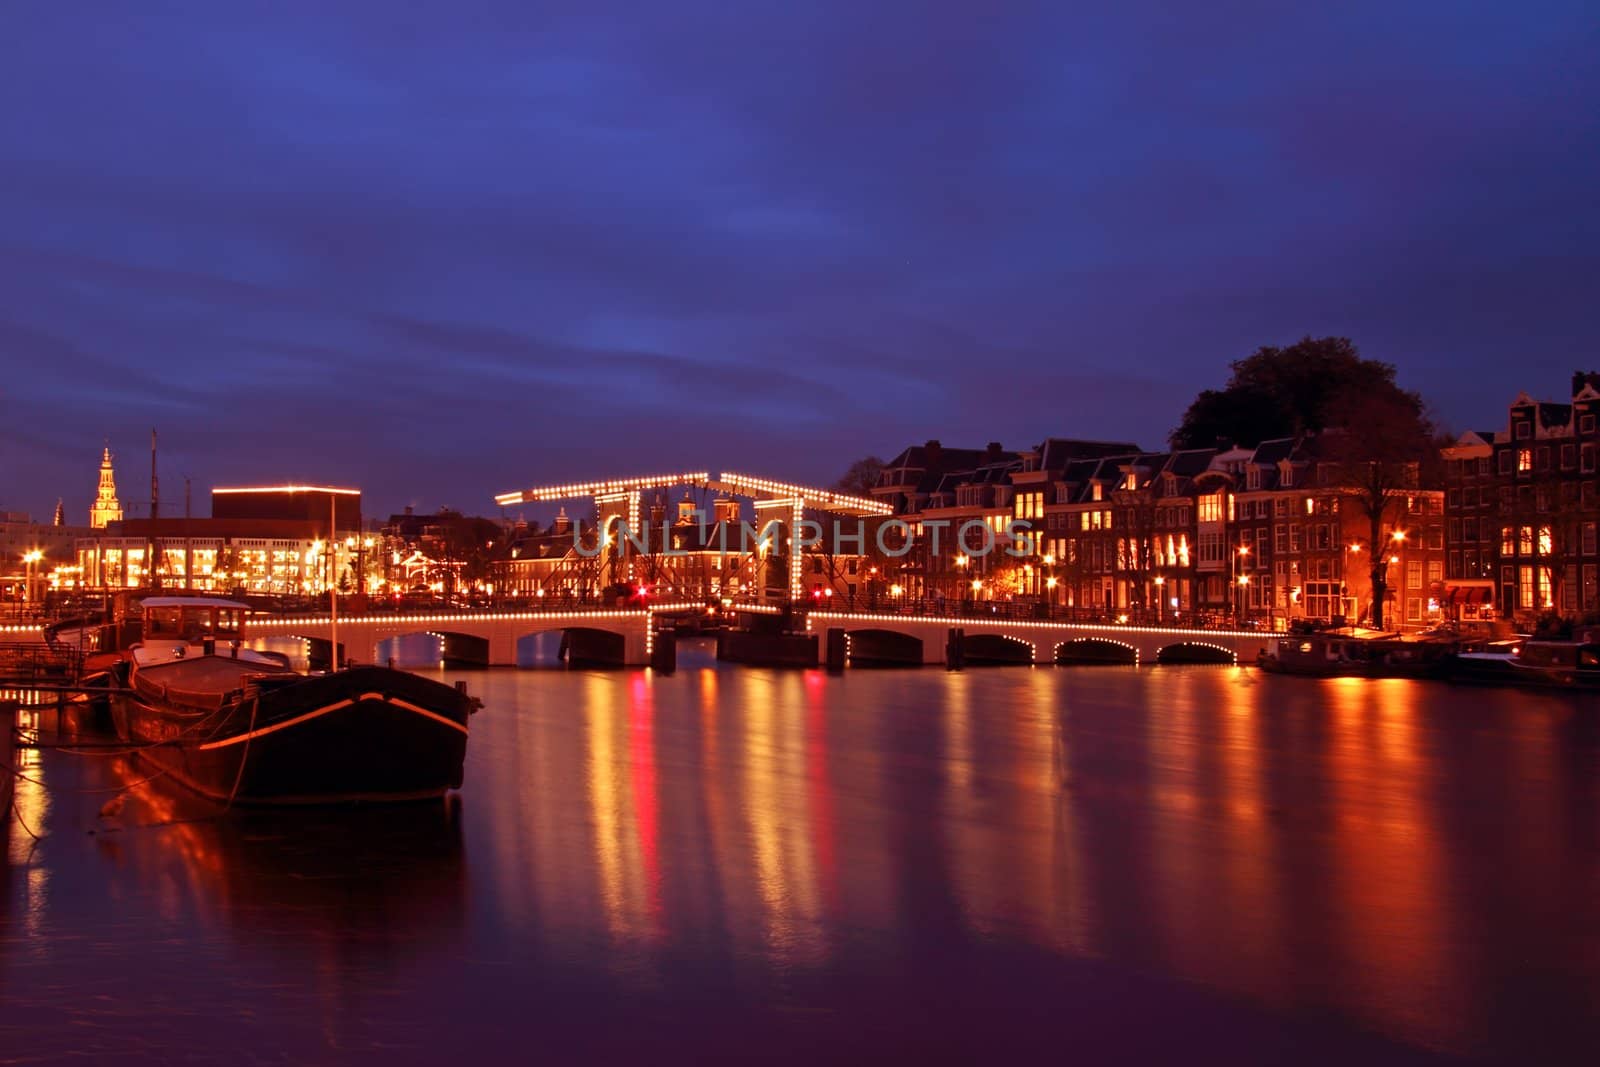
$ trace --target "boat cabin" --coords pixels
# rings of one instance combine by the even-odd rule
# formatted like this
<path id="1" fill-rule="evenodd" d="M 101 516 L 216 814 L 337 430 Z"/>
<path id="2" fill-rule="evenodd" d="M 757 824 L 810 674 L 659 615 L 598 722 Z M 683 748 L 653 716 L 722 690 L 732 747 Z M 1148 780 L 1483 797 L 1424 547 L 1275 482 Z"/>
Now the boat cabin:
<path id="1" fill-rule="evenodd" d="M 141 602 L 141 645 L 147 652 L 162 651 L 181 658 L 190 645 L 200 645 L 206 654 L 214 654 L 219 644 L 236 652 L 243 638 L 244 620 L 249 608 L 243 603 L 219 598 L 201 597 L 147 597 Z"/>
<path id="2" fill-rule="evenodd" d="M 174 598 L 160 597 L 143 600 L 143 634 L 145 638 L 182 639 L 193 642 L 211 638 L 237 639 L 241 636 L 243 619 L 248 608 L 241 603 L 211 598 Z"/>

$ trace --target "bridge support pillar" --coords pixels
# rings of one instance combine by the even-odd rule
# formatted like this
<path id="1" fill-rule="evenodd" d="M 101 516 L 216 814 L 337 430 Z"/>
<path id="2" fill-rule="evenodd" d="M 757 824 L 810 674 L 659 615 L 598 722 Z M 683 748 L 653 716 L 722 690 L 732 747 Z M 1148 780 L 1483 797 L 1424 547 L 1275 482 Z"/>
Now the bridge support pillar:
<path id="1" fill-rule="evenodd" d="M 825 666 L 829 672 L 841 672 L 845 669 L 847 657 L 847 634 L 843 628 L 831 627 L 825 631 L 826 637 Z"/>
<path id="2" fill-rule="evenodd" d="M 500 627 L 488 639 L 488 665 L 497 667 L 517 665 L 517 647 L 515 637 Z"/>
<path id="3" fill-rule="evenodd" d="M 650 666 L 653 671 L 665 674 L 675 673 L 676 661 L 676 633 L 669 631 L 655 634 L 650 659 Z"/>
<path id="4" fill-rule="evenodd" d="M 945 664 L 948 670 L 961 670 L 964 665 L 964 646 L 965 640 L 964 629 L 959 627 L 948 628 L 945 647 Z"/>
<path id="5" fill-rule="evenodd" d="M 488 666 L 491 661 L 490 654 L 490 643 L 489 639 L 453 632 L 445 632 L 440 635 L 441 660 L 444 666 L 449 669 L 480 668 Z"/>
<path id="6" fill-rule="evenodd" d="M 651 621 L 647 617 L 638 629 L 630 629 L 624 636 L 624 652 L 623 665 L 628 666 L 647 666 L 650 662 L 650 657 L 646 650 L 649 643 L 647 631 Z"/>
<path id="7" fill-rule="evenodd" d="M 308 670 L 323 671 L 330 669 L 331 649 L 331 643 L 327 638 L 315 637 L 305 637 Z M 338 650 L 340 663 L 346 662 L 346 645 L 341 640 Z"/>

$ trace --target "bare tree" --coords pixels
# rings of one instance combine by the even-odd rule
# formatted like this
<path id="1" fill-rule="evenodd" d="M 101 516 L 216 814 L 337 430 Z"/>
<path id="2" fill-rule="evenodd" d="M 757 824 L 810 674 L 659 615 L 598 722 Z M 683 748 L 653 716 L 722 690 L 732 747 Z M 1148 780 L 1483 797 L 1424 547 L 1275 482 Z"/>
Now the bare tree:
<path id="1" fill-rule="evenodd" d="M 1384 530 L 1404 510 L 1406 498 L 1431 481 L 1437 457 L 1431 425 L 1416 394 L 1347 390 L 1329 404 L 1334 428 L 1318 435 L 1315 446 L 1322 459 L 1330 464 L 1335 488 L 1367 520 L 1372 601 L 1372 627 L 1382 630 L 1388 583 L 1388 556 L 1383 550 Z"/>
<path id="2" fill-rule="evenodd" d="M 877 484 L 885 462 L 877 456 L 868 456 L 854 462 L 833 486 L 837 491 L 862 496 L 869 496 L 872 490 Z"/>

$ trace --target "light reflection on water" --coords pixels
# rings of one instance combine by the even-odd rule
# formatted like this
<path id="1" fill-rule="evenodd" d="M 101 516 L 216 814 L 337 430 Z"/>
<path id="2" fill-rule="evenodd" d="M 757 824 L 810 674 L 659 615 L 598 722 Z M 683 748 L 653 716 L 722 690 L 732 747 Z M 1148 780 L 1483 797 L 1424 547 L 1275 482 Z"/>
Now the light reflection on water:
<path id="1" fill-rule="evenodd" d="M 1552 1061 L 1593 1045 L 1600 998 L 1600 708 L 1565 697 L 1467 690 L 1409 682 L 1305 681 L 1216 668 L 801 672 L 718 669 L 689 645 L 679 674 L 501 671 L 459 674 L 488 706 L 475 721 L 465 791 L 453 806 L 213 820 L 203 802 L 147 786 L 114 816 L 99 815 L 105 796 L 18 785 L 19 808 L 45 841 L 10 831 L 0 952 L 0 1049 L 26 1046 L 48 1058 L 79 1048 L 161 1060 L 227 1029 L 298 1056 L 424 1061 L 472 1048 L 491 1058 L 530 1026 L 553 1049 L 587 1056 L 645 1051 L 666 1040 L 713 1057 L 795 1059 L 836 1050 L 974 1058 L 1057 1049 L 1068 1031 L 1080 1053 L 1181 1054 L 1226 1032 L 1238 1060 L 1408 1058 L 1428 1050 Z M 45 752 L 31 773 L 55 789 L 104 789 L 143 776 L 124 762 Z"/>

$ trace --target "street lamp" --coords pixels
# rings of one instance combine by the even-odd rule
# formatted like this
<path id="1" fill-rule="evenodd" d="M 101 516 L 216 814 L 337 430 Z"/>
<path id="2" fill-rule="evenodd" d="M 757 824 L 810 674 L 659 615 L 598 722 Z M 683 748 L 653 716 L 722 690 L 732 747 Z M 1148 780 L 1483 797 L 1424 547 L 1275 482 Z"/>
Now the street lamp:
<path id="1" fill-rule="evenodd" d="M 1242 620 L 1243 612 L 1243 599 L 1242 588 L 1248 585 L 1247 575 L 1243 573 L 1246 563 L 1246 559 L 1250 553 L 1250 546 L 1240 544 L 1237 548 L 1235 554 L 1232 558 L 1235 564 L 1234 569 L 1237 584 L 1241 590 L 1236 611 L 1236 617 Z"/>
<path id="2" fill-rule="evenodd" d="M 1397 567 L 1400 563 L 1399 551 L 1403 548 L 1407 535 L 1404 529 L 1394 529 L 1390 535 L 1391 554 L 1387 558 L 1384 571 L 1385 596 L 1388 597 L 1392 580 L 1403 580 L 1403 574 L 1397 578 L 1391 578 L 1390 567 Z M 1397 593 L 1394 598 L 1396 619 L 1385 618 L 1387 629 L 1398 629 L 1399 614 L 1402 598 Z M 1375 544 L 1374 551 L 1378 550 Z"/>
<path id="3" fill-rule="evenodd" d="M 35 566 L 43 559 L 42 551 L 35 549 L 23 554 L 23 560 L 27 564 L 24 591 L 24 597 L 30 611 L 34 610 L 35 599 L 33 587 Z"/>
<path id="4" fill-rule="evenodd" d="M 1161 575 L 1156 575 L 1153 580 L 1156 590 L 1156 594 L 1155 598 L 1157 610 L 1156 615 L 1156 621 L 1159 622 L 1163 614 L 1165 577 Z"/>
<path id="5" fill-rule="evenodd" d="M 1244 613 L 1247 590 L 1250 583 L 1250 575 L 1241 573 L 1237 578 L 1238 596 L 1238 607 L 1236 611 L 1236 617 L 1242 624 Z"/>

